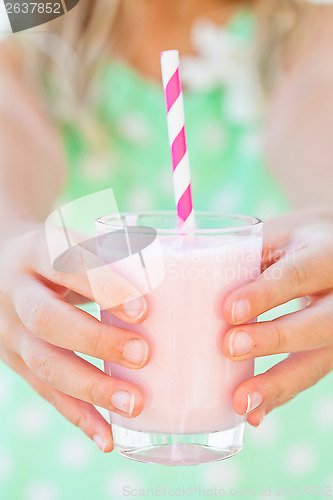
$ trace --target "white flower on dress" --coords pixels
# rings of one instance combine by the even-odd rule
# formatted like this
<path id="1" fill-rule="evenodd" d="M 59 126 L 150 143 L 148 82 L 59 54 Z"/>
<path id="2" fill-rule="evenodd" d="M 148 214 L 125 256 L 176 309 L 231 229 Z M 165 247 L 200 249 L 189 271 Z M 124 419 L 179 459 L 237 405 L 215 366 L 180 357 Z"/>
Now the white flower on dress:
<path id="1" fill-rule="evenodd" d="M 203 121 L 200 128 L 200 132 L 202 143 L 202 145 L 209 153 L 221 151 L 225 150 L 229 143 L 229 137 L 228 133 L 221 120 L 216 119 L 212 119 L 207 123 Z"/>
<path id="2" fill-rule="evenodd" d="M 146 185 L 146 186 L 136 184 L 133 188 L 127 191 L 126 196 L 126 205 L 129 211 L 142 211 L 151 209 L 155 203 L 154 195 L 152 193 L 154 187 Z"/>
<path id="3" fill-rule="evenodd" d="M 143 114 L 133 112 L 122 116 L 117 123 L 117 128 L 121 135 L 132 143 L 139 145 L 146 146 L 152 141 L 150 129 Z"/>
<path id="4" fill-rule="evenodd" d="M 109 150 L 106 154 L 102 152 L 88 155 L 82 160 L 81 167 L 81 173 L 86 181 L 98 185 L 100 185 L 101 182 L 109 180 L 112 173 L 116 167 L 116 163 Z"/>
<path id="5" fill-rule="evenodd" d="M 260 97 L 259 82 L 255 62 L 255 52 L 254 43 L 249 43 L 226 29 L 216 25 L 211 20 L 201 19 L 194 24 L 192 30 L 192 44 L 198 55 L 194 56 L 182 56 L 181 61 L 181 70 L 184 87 L 190 90 L 204 91 L 218 87 L 225 88 L 225 100 L 223 107 L 229 120 L 233 123 L 244 125 L 251 124 L 260 117 Z"/>

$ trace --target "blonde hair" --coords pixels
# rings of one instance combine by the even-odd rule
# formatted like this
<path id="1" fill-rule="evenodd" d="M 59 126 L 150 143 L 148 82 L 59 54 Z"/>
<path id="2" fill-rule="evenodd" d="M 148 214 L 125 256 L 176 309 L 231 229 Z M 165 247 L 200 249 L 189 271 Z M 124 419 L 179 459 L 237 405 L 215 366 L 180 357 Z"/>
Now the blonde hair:
<path id="1" fill-rule="evenodd" d="M 24 54 L 24 65 L 25 77 L 42 93 L 46 93 L 57 97 L 57 106 L 52 107 L 51 103 L 46 100 L 52 115 L 56 115 L 65 120 L 72 114 L 89 94 L 92 77 L 96 69 L 96 64 L 105 50 L 107 44 L 112 40 L 111 33 L 117 29 L 117 23 L 121 10 L 121 0 L 107 0 L 107 5 L 105 0 L 82 0 L 77 7 L 62 17 L 47 24 L 31 36 L 26 44 L 25 32 L 19 38 L 19 44 Z"/>
<path id="2" fill-rule="evenodd" d="M 259 15 L 259 26 L 257 44 L 257 54 L 258 68 L 262 84 L 266 92 L 270 91 L 274 85 L 281 70 L 291 61 L 306 39 L 309 15 L 311 7 L 307 4 L 305 0 L 262 0 L 260 4 Z"/>
<path id="3" fill-rule="evenodd" d="M 81 0 L 76 8 L 66 15 L 48 24 L 37 36 L 31 37 L 31 43 L 24 44 L 24 50 L 29 52 L 24 59 L 28 61 L 27 76 L 33 79 L 34 86 L 38 85 L 54 98 L 45 100 L 52 115 L 63 122 L 76 115 L 76 122 L 92 131 L 90 103 L 92 100 L 94 88 L 92 84 L 97 65 L 110 50 L 117 54 L 121 51 L 123 57 L 130 58 L 131 52 L 142 34 L 138 28 L 144 16 L 144 0 Z M 260 29 L 259 34 L 258 66 L 266 88 L 270 88 L 276 76 L 278 69 L 286 54 L 290 52 L 300 37 L 301 4 L 298 0 L 254 0 L 245 4 L 258 4 Z M 227 0 L 232 3 L 244 5 L 244 0 Z M 124 54 L 124 46 L 128 52 Z M 57 105 L 53 105 L 56 98 Z"/>

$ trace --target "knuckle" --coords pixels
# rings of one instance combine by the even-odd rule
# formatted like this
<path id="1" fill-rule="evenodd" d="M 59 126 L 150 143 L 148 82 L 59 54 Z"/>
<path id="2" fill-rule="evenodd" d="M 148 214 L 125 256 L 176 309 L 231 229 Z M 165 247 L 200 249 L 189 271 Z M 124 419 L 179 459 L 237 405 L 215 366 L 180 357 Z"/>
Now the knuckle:
<path id="1" fill-rule="evenodd" d="M 100 327 L 95 329 L 97 330 L 89 336 L 89 347 L 88 345 L 89 350 L 92 355 L 99 355 L 102 353 L 104 353 L 107 347 L 106 344 L 106 336 L 104 332 L 104 327 Z"/>
<path id="2" fill-rule="evenodd" d="M 277 401 L 284 398 L 285 390 L 281 383 L 281 381 L 273 378 L 272 379 L 270 382 L 272 398 L 273 401 Z"/>
<path id="3" fill-rule="evenodd" d="M 54 358 L 46 358 L 48 359 L 40 360 L 35 360 L 34 359 L 32 368 L 36 375 L 43 380 L 48 382 L 51 383 L 54 377 L 54 375 L 56 364 L 56 359 Z"/>
<path id="4" fill-rule="evenodd" d="M 28 307 L 27 315 L 26 320 L 27 327 L 34 332 L 39 333 L 37 332 L 47 331 L 50 317 L 50 312 L 48 306 L 34 303 Z"/>
<path id="5" fill-rule="evenodd" d="M 86 393 L 85 398 L 88 402 L 99 405 L 101 402 L 102 396 L 105 391 L 103 388 L 105 389 L 103 381 L 100 376 L 96 376 L 91 378 L 86 388 Z"/>
<path id="6" fill-rule="evenodd" d="M 314 381 L 312 385 L 317 382 L 324 378 L 324 377 L 330 373 L 331 369 L 332 359 L 330 359 L 331 357 L 324 356 L 322 360 L 322 362 L 318 362 L 314 367 Z"/>
<path id="7" fill-rule="evenodd" d="M 272 293 L 271 286 L 263 280 L 262 283 L 260 297 L 258 297 L 257 302 L 258 302 L 258 306 L 266 306 L 272 303 Z"/>
<path id="8" fill-rule="evenodd" d="M 54 373 L 56 364 L 56 358 L 53 357 L 49 358 L 40 358 L 34 353 L 28 351 L 27 353 L 25 352 L 22 353 L 22 357 L 27 366 L 32 370 L 34 374 L 42 380 L 51 384 L 54 377 Z M 40 394 L 40 390 L 39 387 L 36 387 L 36 391 Z"/>
<path id="9" fill-rule="evenodd" d="M 273 348 L 276 353 L 279 353 L 286 352 L 286 348 L 287 342 L 285 331 L 276 324 L 274 324 L 276 320 L 272 320 L 273 328 Z"/>
<path id="10" fill-rule="evenodd" d="M 268 397 L 268 400 L 271 402 L 277 401 L 281 399 L 285 393 L 285 389 L 279 378 L 280 377 L 275 377 L 273 373 L 271 373 L 269 369 L 265 374 L 263 374 L 262 379 L 264 383 L 265 389 L 265 391 Z"/>
<path id="11" fill-rule="evenodd" d="M 84 431 L 87 427 L 87 423 L 88 419 L 86 414 L 82 413 L 78 413 L 71 416 L 70 420 L 72 424 Z"/>
<path id="12" fill-rule="evenodd" d="M 291 284 L 299 289 L 302 289 L 306 283 L 308 278 L 308 272 L 305 266 L 299 263 L 290 263 L 286 264 L 286 269 L 290 278 Z"/>
<path id="13" fill-rule="evenodd" d="M 64 415 L 71 423 L 82 430 L 84 430 L 87 426 L 87 416 L 83 413 L 68 412 L 64 413 L 63 400 L 63 395 L 55 390 L 37 390 L 37 391 L 41 397 L 42 397 L 50 404 L 60 413 Z"/>

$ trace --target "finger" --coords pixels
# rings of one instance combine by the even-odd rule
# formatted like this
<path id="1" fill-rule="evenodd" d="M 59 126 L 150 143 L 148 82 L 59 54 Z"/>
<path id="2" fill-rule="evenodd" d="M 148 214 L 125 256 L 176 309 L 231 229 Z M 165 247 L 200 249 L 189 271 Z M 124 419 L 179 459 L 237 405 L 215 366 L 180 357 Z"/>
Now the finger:
<path id="1" fill-rule="evenodd" d="M 62 414 L 69 422 L 78 427 L 91 439 L 92 439 L 101 450 L 106 453 L 112 451 L 113 447 L 112 435 L 110 425 L 94 407 L 90 404 L 62 393 L 39 378 L 29 369 L 20 356 L 12 352 L 7 352 L 5 362 L 17 373 L 44 399 L 54 406 L 60 414 Z"/>
<path id="2" fill-rule="evenodd" d="M 287 358 L 264 373 L 251 378 L 243 382 L 236 390 L 233 397 L 233 405 L 236 412 L 242 415 L 247 415 L 258 409 L 262 409 L 271 405 L 281 405 L 293 398 L 298 394 L 316 383 L 329 373 L 333 368 L 333 345 L 319 349 L 290 355 Z"/>
<path id="3" fill-rule="evenodd" d="M 311 251 L 307 248 L 286 256 L 265 270 L 256 280 L 241 287 L 230 293 L 226 298 L 223 305 L 223 313 L 227 321 L 232 324 L 242 324 L 275 307 L 296 298 L 315 293 L 328 288 L 327 284 L 330 276 L 333 277 L 333 259 L 327 259 L 326 251 L 318 249 Z"/>
<path id="4" fill-rule="evenodd" d="M 264 221 L 263 230 L 263 240 L 262 263 L 262 269 L 264 270 L 270 265 L 279 260 L 284 253 L 284 249 L 288 244 L 291 232 L 291 225 L 290 218 L 285 215 L 275 217 Z"/>
<path id="5" fill-rule="evenodd" d="M 37 237 L 33 231 L 29 236 L 30 240 L 25 242 L 26 250 L 25 260 L 26 264 L 26 270 L 31 273 L 36 274 L 36 272 L 50 282 L 66 288 L 97 303 L 104 309 L 108 309 L 119 319 L 131 324 L 141 323 L 145 318 L 147 313 L 147 304 L 141 292 L 130 282 L 112 270 L 111 266 L 104 263 L 97 255 L 79 245 L 71 248 L 57 259 L 55 267 L 51 264 L 45 239 L 40 245 L 35 246 L 34 241 Z"/>
<path id="6" fill-rule="evenodd" d="M 264 221 L 263 242 L 263 256 L 262 261 L 264 269 L 265 268 L 277 261 L 285 252 L 287 248 L 302 248 L 304 243 L 304 234 L 309 240 L 309 227 L 312 223 L 318 229 L 318 220 L 331 222 L 331 217 L 325 208 L 319 206 L 315 206 L 292 211 Z M 303 225 L 306 220 L 306 227 Z"/>
<path id="7" fill-rule="evenodd" d="M 41 379 L 60 391 L 71 396 L 130 418 L 137 416 L 143 409 L 143 396 L 140 390 L 131 383 L 111 377 L 70 351 L 53 346 L 39 339 L 29 332 L 22 332 L 18 345 L 19 354 L 30 369 Z"/>
<path id="8" fill-rule="evenodd" d="M 20 281 L 13 293 L 13 300 L 16 311 L 23 324 L 38 337 L 56 346 L 86 354 L 131 368 L 140 368 L 147 364 L 150 354 L 150 347 L 143 337 L 136 333 L 102 323 L 87 313 L 69 304 L 51 289 L 47 287 L 37 279 L 28 275 L 21 275 Z"/>
<path id="9" fill-rule="evenodd" d="M 247 324 L 232 329 L 227 332 L 223 340 L 223 348 L 225 355 L 231 359 L 236 359 L 241 360 L 274 354 L 298 352 L 317 349 L 333 343 L 333 318 L 332 314 L 333 306 L 333 299 L 332 294 L 319 299 L 310 306 L 303 310 L 285 315 L 272 321 Z"/>

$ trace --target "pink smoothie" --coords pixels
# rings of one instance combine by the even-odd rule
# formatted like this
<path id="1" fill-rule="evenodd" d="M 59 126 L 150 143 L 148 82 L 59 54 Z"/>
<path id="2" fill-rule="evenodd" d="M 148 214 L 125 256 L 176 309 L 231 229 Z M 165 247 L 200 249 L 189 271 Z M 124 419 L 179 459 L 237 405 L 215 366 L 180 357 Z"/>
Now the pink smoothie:
<path id="1" fill-rule="evenodd" d="M 105 311 L 101 312 L 101 321 L 137 332 L 149 339 L 152 350 L 151 360 L 147 366 L 139 370 L 132 370 L 105 361 L 105 372 L 133 383 L 142 389 L 145 401 L 144 409 L 138 417 L 130 419 L 111 413 L 111 421 L 119 426 L 138 431 L 181 434 L 208 433 L 229 429 L 244 421 L 243 417 L 237 416 L 232 407 L 232 395 L 239 384 L 253 375 L 253 361 L 232 362 L 225 357 L 222 351 L 222 338 L 230 327 L 221 314 L 224 296 L 233 289 L 256 278 L 260 271 L 261 249 L 261 236 L 251 235 L 195 236 L 195 241 L 185 242 L 180 236 L 159 236 L 163 255 L 165 278 L 157 287 L 145 295 L 149 310 L 148 318 L 140 325 L 130 326 L 116 319 Z M 121 261 L 111 265 L 115 270 L 131 281 L 140 289 L 142 273 L 137 272 L 136 267 Z M 101 249 L 101 256 L 107 253 L 107 249 Z"/>

